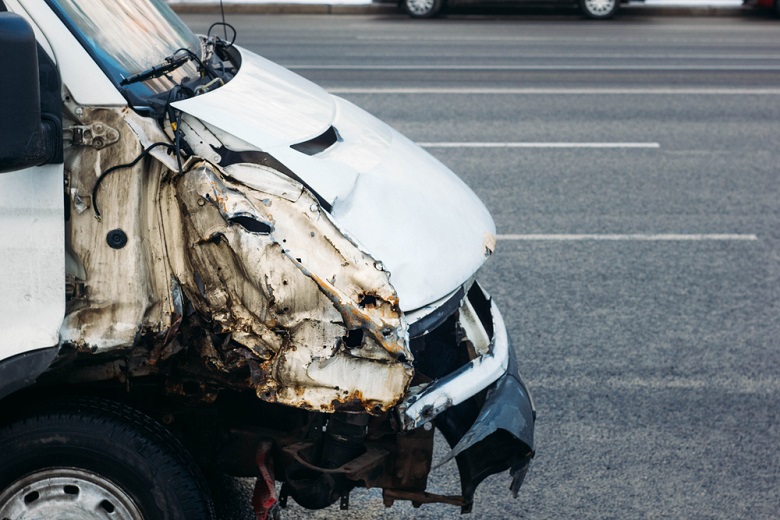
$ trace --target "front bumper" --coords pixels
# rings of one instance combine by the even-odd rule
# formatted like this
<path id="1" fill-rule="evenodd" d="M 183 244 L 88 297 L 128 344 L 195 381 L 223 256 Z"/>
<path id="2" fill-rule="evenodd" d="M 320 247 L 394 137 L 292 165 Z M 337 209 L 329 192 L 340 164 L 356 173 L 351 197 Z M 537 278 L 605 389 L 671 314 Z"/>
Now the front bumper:
<path id="1" fill-rule="evenodd" d="M 513 479 L 510 487 L 515 497 L 522 482 L 534 453 L 534 425 L 536 413 L 532 399 L 519 374 L 516 356 L 500 312 L 487 293 L 475 283 L 464 299 L 458 314 L 458 326 L 477 355 L 467 363 L 423 387 L 414 387 L 398 407 L 401 421 L 406 430 L 413 430 L 433 420 L 453 449 L 443 463 L 455 457 L 460 472 L 463 498 L 467 500 L 464 512 L 470 511 L 475 489 L 487 476 L 510 469 Z"/>

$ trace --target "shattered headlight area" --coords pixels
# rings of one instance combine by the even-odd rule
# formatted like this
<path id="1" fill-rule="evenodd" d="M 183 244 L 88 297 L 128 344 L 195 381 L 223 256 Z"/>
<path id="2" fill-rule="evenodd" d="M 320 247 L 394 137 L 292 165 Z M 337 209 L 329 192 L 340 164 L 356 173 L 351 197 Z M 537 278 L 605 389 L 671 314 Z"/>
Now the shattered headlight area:
<path id="1" fill-rule="evenodd" d="M 535 411 L 531 397 L 519 376 L 515 355 L 500 313 L 483 289 L 475 282 L 464 297 L 458 310 L 427 335 L 412 339 L 411 347 L 415 357 L 415 378 L 411 392 L 398 407 L 406 428 L 416 428 L 433 421 L 453 449 L 441 464 L 455 458 L 460 472 L 464 513 L 470 511 L 476 488 L 487 476 L 510 469 L 512 474 L 511 490 L 516 497 L 533 456 Z"/>

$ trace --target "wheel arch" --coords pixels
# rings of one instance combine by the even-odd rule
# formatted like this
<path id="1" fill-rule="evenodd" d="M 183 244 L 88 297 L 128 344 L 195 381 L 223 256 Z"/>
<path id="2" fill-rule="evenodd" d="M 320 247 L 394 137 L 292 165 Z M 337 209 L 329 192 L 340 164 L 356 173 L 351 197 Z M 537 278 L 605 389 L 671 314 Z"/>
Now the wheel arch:
<path id="1" fill-rule="evenodd" d="M 57 355 L 58 347 L 55 346 L 37 350 L 25 352 L 0 361 L 0 400 L 34 384 L 39 376 L 48 368 Z"/>

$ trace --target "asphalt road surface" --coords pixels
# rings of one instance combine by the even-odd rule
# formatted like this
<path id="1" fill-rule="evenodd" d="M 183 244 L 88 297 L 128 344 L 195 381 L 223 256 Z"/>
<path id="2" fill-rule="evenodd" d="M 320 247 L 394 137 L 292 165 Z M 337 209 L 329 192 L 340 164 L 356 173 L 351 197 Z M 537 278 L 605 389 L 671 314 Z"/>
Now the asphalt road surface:
<path id="1" fill-rule="evenodd" d="M 492 476 L 477 490 L 474 518 L 780 518 L 780 114 L 780 22 L 768 17 L 689 18 L 628 16 L 604 23 L 587 22 L 574 15 L 519 16 L 456 16 L 430 21 L 413 21 L 401 16 L 228 16 L 238 30 L 238 43 L 290 68 L 364 108 L 423 145 L 463 178 L 490 208 L 500 233 L 497 252 L 482 270 L 481 279 L 500 304 L 538 409 L 537 455 L 517 501 L 510 498 L 508 475 Z M 314 514 L 292 505 L 285 518 L 453 518 L 460 515 L 451 506 L 396 506 L 385 511 L 378 491 L 354 491 L 347 513 L 335 507 Z M 251 482 L 226 479 L 216 487 L 218 506 L 224 519 L 250 519 Z M 453 463 L 433 471 L 430 491 L 447 494 L 460 491 Z M 202 33 L 215 16 L 189 15 L 185 20 Z"/>

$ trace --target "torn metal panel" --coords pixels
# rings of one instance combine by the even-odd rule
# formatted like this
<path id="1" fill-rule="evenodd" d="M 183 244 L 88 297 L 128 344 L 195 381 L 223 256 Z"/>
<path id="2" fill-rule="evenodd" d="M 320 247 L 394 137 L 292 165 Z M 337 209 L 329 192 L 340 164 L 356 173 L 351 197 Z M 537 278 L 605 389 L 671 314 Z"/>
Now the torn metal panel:
<path id="1" fill-rule="evenodd" d="M 191 348 L 198 352 L 205 366 L 224 374 L 227 380 L 253 386 L 262 399 L 325 412 L 345 408 L 382 412 L 397 404 L 407 389 L 412 373 L 408 338 L 395 291 L 380 263 L 347 239 L 302 186 L 269 167 L 234 163 L 225 171 L 205 161 L 188 158 L 182 175 L 172 174 L 179 169 L 176 160 L 161 146 L 134 167 L 120 170 L 105 178 L 99 189 L 102 219 L 93 219 L 91 193 L 99 174 L 116 165 L 130 163 L 150 144 L 170 139 L 156 124 L 125 109 L 91 109 L 68 105 L 74 128 L 112 129 L 112 139 L 95 148 L 94 140 L 72 139 L 66 151 L 72 209 L 67 231 L 72 285 L 84 288 L 70 303 L 62 331 L 63 342 L 74 346 L 80 352 L 128 351 L 141 343 L 149 346 L 144 368 L 134 363 L 134 373 L 141 374 Z M 195 120 L 188 120 L 189 139 L 202 138 L 210 151 L 215 137 Z M 187 337 L 199 345 L 180 344 L 178 332 L 204 325 L 210 333 L 225 339 L 214 345 L 209 335 L 188 333 Z M 183 314 L 182 294 L 192 304 L 201 320 L 195 324 Z M 249 376 L 239 376 L 249 366 Z"/>
<path id="2" fill-rule="evenodd" d="M 244 347 L 260 362 L 262 375 L 256 382 L 256 391 L 261 398 L 303 408 L 328 411 L 349 406 L 379 412 L 391 408 L 404 394 L 412 374 L 406 329 L 388 273 L 375 268 L 376 261 L 349 241 L 319 208 L 314 197 L 304 192 L 295 200 L 250 188 L 222 177 L 214 166 L 202 163 L 170 183 L 163 198 L 168 252 L 175 274 L 187 296 L 215 333 L 231 333 L 231 348 Z M 255 186 L 261 186 L 264 174 L 270 177 L 271 191 L 278 191 L 279 176 L 251 166 L 234 165 L 230 173 L 253 177 Z M 364 331 L 361 343 L 350 349 L 345 341 L 350 330 Z M 250 219 L 252 225 L 238 219 Z"/>

